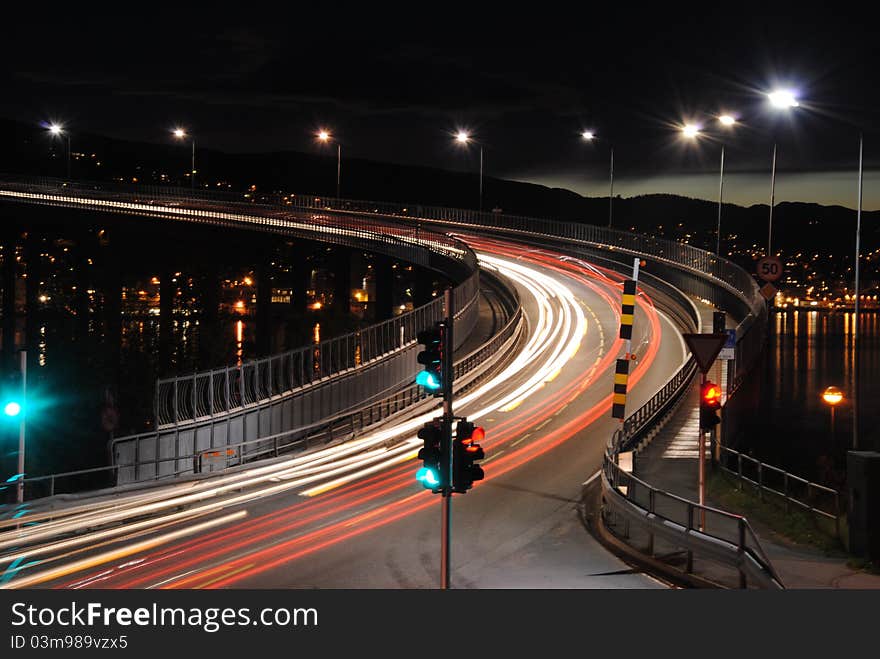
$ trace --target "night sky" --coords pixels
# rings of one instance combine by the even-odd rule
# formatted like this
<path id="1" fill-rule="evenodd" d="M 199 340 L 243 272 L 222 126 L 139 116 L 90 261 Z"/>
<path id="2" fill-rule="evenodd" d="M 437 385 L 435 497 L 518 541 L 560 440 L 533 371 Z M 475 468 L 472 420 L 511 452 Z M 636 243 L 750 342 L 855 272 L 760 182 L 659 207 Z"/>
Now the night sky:
<path id="1" fill-rule="evenodd" d="M 567 188 L 589 195 L 607 195 L 609 147 L 615 148 L 615 194 L 666 192 L 713 199 L 717 194 L 720 139 L 726 143 L 725 199 L 743 204 L 768 202 L 770 154 L 774 140 L 779 146 L 777 198 L 855 206 L 859 130 L 866 136 L 865 209 L 880 209 L 880 156 L 878 56 L 875 25 L 857 13 L 772 12 L 736 5 L 725 13 L 641 12 L 634 3 L 626 12 L 583 14 L 562 6 L 532 5 L 527 16 L 502 9 L 488 17 L 452 5 L 412 4 L 405 11 L 364 13 L 329 4 L 323 14 L 261 12 L 250 6 L 185 13 L 143 6 L 117 14 L 89 15 L 87 11 L 22 13 L 8 20 L 1 49 L 3 83 L 0 116 L 29 122 L 60 121 L 69 129 L 143 141 L 170 141 L 169 129 L 180 124 L 191 131 L 200 147 L 239 152 L 319 149 L 312 135 L 325 126 L 341 141 L 344 157 L 476 171 L 478 145 L 465 152 L 450 137 L 459 126 L 470 129 L 484 149 L 485 174 Z M 771 111 L 762 93 L 778 85 L 797 89 L 802 106 L 787 112 Z M 675 128 L 683 119 L 703 124 L 713 132 L 696 145 L 685 145 Z M 742 123 L 726 138 L 711 118 L 722 110 L 739 115 Z M 588 145 L 579 134 L 589 127 L 600 139 Z"/>

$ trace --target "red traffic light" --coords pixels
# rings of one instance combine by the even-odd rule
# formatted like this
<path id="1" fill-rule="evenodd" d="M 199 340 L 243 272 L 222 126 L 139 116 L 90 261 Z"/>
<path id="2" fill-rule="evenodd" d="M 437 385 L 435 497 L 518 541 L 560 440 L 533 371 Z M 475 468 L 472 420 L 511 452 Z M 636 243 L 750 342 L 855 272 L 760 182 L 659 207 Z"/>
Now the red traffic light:
<path id="1" fill-rule="evenodd" d="M 708 380 L 703 386 L 702 397 L 703 404 L 709 407 L 716 408 L 720 407 L 722 392 L 720 386 L 716 385 Z"/>

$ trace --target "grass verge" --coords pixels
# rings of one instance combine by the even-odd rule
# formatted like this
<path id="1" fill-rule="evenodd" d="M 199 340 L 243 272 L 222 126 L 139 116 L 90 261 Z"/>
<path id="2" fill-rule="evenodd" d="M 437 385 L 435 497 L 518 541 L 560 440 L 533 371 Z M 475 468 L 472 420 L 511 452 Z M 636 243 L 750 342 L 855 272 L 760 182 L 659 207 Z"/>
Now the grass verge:
<path id="1" fill-rule="evenodd" d="M 762 501 L 752 486 L 746 484 L 743 490 L 738 490 L 738 480 L 722 471 L 718 470 L 707 475 L 707 495 L 724 510 L 745 516 L 748 520 L 768 527 L 791 543 L 808 546 L 822 551 L 828 555 L 839 555 L 846 550 L 835 534 L 834 526 L 831 520 L 819 520 L 812 514 L 793 506 L 786 513 L 783 501 L 772 495 L 768 496 Z"/>

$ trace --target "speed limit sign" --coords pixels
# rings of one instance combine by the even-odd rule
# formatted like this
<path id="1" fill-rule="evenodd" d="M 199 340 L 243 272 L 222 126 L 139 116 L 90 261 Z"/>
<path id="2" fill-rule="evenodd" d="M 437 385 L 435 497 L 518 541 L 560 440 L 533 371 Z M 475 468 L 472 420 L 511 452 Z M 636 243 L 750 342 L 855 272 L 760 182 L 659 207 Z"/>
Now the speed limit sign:
<path id="1" fill-rule="evenodd" d="M 770 282 L 778 280 L 782 274 L 782 263 L 779 257 L 775 256 L 767 256 L 757 262 L 756 272 L 759 277 L 765 281 Z"/>

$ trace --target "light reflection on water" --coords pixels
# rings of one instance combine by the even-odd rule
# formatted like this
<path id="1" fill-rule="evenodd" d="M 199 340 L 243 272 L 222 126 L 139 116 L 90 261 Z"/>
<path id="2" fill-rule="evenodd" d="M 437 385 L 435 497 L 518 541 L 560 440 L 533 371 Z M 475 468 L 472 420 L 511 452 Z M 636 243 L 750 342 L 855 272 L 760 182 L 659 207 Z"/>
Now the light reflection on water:
<path id="1" fill-rule="evenodd" d="M 827 312 L 800 310 L 773 314 L 764 371 L 759 430 L 745 441 L 756 457 L 809 478 L 819 478 L 819 464 L 828 457 L 833 461 L 838 471 L 845 465 L 845 453 L 853 444 L 853 413 L 852 394 L 854 327 L 852 312 Z M 880 421 L 880 322 L 879 313 L 860 314 L 858 342 L 859 449 L 870 448 L 872 443 L 880 440 L 875 429 Z M 830 408 L 820 397 L 827 386 L 838 386 L 846 397 L 836 408 L 833 439 Z"/>

